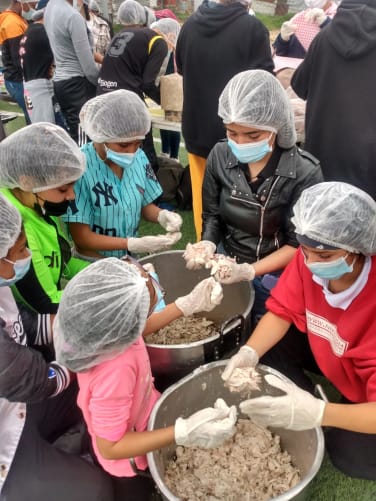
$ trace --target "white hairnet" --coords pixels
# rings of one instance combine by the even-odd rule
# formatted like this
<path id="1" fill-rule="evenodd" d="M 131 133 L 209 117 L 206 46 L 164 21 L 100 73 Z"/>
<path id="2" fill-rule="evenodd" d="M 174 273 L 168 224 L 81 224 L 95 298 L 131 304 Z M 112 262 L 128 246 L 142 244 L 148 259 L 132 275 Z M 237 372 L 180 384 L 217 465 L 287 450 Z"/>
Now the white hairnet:
<path id="1" fill-rule="evenodd" d="M 150 27 L 156 20 L 156 18 L 154 10 L 147 6 L 144 6 L 145 11 L 146 21 L 145 23 L 147 27 Z"/>
<path id="2" fill-rule="evenodd" d="M 18 187 L 25 191 L 34 193 L 59 187 L 75 181 L 82 176 L 85 169 L 85 157 L 77 145 L 65 130 L 55 124 L 40 122 L 25 127 L 15 132 L 0 143 L 0 186 L 10 188 Z"/>
<path id="3" fill-rule="evenodd" d="M 116 356 L 135 341 L 142 334 L 149 310 L 150 302 L 150 297 L 146 282 L 135 266 L 115 258 L 106 258 L 93 263 L 70 280 L 63 293 L 54 325 L 54 340 L 57 360 L 72 371 L 81 372 L 112 358 Z"/>
<path id="4" fill-rule="evenodd" d="M 290 103 L 285 91 L 279 81 L 271 74 L 263 70 L 248 70 L 235 75 L 227 84 L 219 98 L 218 114 L 225 124 L 234 123 L 248 127 L 252 127 L 277 133 L 277 144 L 283 148 L 290 148 L 296 143 L 296 135 L 293 114 Z"/>
<path id="5" fill-rule="evenodd" d="M 147 20 L 146 17 L 146 12 L 144 8 L 141 4 L 134 0 L 124 0 L 120 5 L 117 13 L 118 17 L 119 23 L 123 25 L 145 25 Z"/>
<path id="6" fill-rule="evenodd" d="M 86 102 L 82 108 L 80 114 L 80 126 L 84 131 L 93 141 L 98 143 L 111 142 L 128 142 L 144 139 L 151 126 L 151 119 L 145 104 L 137 94 L 131 91 L 121 89 L 115 91 L 100 95 Z"/>
<path id="7" fill-rule="evenodd" d="M 341 182 L 322 182 L 304 190 L 293 209 L 294 215 L 291 220 L 295 226 L 297 234 L 327 245 L 366 255 L 376 255 L 376 202 L 365 192 L 349 184 Z"/>
<path id="8" fill-rule="evenodd" d="M 0 258 L 6 257 L 10 248 L 15 244 L 20 234 L 22 223 L 21 216 L 17 209 L 0 193 Z"/>
<path id="9" fill-rule="evenodd" d="M 163 18 L 153 23 L 150 27 L 151 29 L 156 30 L 165 36 L 165 37 L 171 44 L 175 49 L 177 40 L 181 27 L 179 22 L 173 19 L 169 18 Z"/>

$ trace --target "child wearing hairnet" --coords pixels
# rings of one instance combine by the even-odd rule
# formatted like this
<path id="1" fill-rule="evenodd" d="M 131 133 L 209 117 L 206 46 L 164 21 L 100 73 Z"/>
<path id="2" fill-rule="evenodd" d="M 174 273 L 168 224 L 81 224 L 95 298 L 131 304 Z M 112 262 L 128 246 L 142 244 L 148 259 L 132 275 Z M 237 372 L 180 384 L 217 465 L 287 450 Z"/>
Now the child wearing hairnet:
<path id="1" fill-rule="evenodd" d="M 114 477 L 114 486 L 119 499 L 145 500 L 150 498 L 152 483 L 147 477 L 136 475 L 130 461 L 133 457 L 138 470 L 147 469 L 146 453 L 174 443 L 185 446 L 216 447 L 235 433 L 236 408 L 229 408 L 221 398 L 214 403 L 214 407 L 201 410 L 186 418 L 178 418 L 175 423 L 162 429 L 146 431 L 150 413 L 159 396 L 154 386 L 149 359 L 142 335 L 146 324 L 158 300 L 154 285 L 143 270 L 131 263 L 113 258 L 107 258 L 92 264 L 71 280 L 64 291 L 54 326 L 56 331 L 55 342 L 57 359 L 77 374 L 80 389 L 78 400 L 90 433 L 95 454 L 102 467 Z M 214 296 L 215 279 L 209 278 L 201 282 L 186 296 L 179 298 L 172 304 L 166 307 L 186 316 L 199 311 L 210 311 L 221 301 L 221 295 Z"/>
<path id="2" fill-rule="evenodd" d="M 214 277 L 223 283 L 232 283 L 242 281 L 252 281 L 255 291 L 255 299 L 252 311 L 252 321 L 254 325 L 265 312 L 265 302 L 285 266 L 293 259 L 298 244 L 291 219 L 293 206 L 304 189 L 323 180 L 319 160 L 296 146 L 296 132 L 291 104 L 280 82 L 271 74 L 263 70 L 249 70 L 237 74 L 228 82 L 219 99 L 218 114 L 223 120 L 227 133 L 227 140 L 216 143 L 207 160 L 202 193 L 203 210 L 202 215 L 203 223 L 202 240 L 194 245 L 188 244 L 185 255 L 188 268 L 197 268 L 204 265 L 211 267 Z"/>
<path id="3" fill-rule="evenodd" d="M 375 448 L 376 444 L 376 262 L 376 203 L 368 194 L 349 184 L 338 182 L 325 182 L 304 190 L 295 206 L 293 219 L 300 247 L 291 263 L 287 266 L 267 303 L 268 311 L 259 323 L 246 344 L 230 360 L 222 376 L 228 381 L 236 367 L 256 367 L 260 356 L 262 362 L 279 370 L 294 381 L 287 383 L 274 376 L 265 376 L 268 383 L 284 392 L 284 396 L 255 398 L 243 402 L 240 406 L 242 411 L 261 424 L 295 430 L 305 430 L 324 425 L 326 446 L 333 465 L 349 476 L 376 480 Z M 328 403 L 312 396 L 313 385 L 303 369 L 320 372 L 334 385 L 340 394 L 339 403 Z M 288 329 L 293 325 L 297 326 L 300 334 Z"/>
<path id="4" fill-rule="evenodd" d="M 150 127 L 151 122 L 146 106 L 136 93 L 125 90 L 117 90 L 89 100 L 83 107 L 80 114 L 80 126 L 93 141 L 81 147 L 87 161 L 87 169 L 82 178 L 76 182 L 74 187 L 76 198 L 75 206 L 68 211 L 64 219 L 67 223 L 75 244 L 75 255 L 91 261 L 104 257 L 121 257 L 128 253 L 155 252 L 169 248 L 181 238 L 182 217 L 178 214 L 167 210 L 162 210 L 154 203 L 162 193 L 162 189 L 140 145 Z M 154 236 L 138 237 L 138 229 L 141 218 L 151 222 L 159 223 L 167 233 Z"/>
<path id="5" fill-rule="evenodd" d="M 79 422 L 81 417 L 76 404 L 77 386 L 72 382 L 69 371 L 55 361 L 49 361 L 38 351 L 52 344 L 51 316 L 34 314 L 15 301 L 10 288 L 28 273 L 32 257 L 27 245 L 20 214 L 8 200 L 0 194 L 0 403 L 0 423 L 1 431 L 0 452 L 1 464 L 0 487 L 0 498 L 12 501 L 28 500 L 35 501 L 53 499 L 57 501 L 73 500 L 94 501 L 112 501 L 112 487 L 110 481 L 102 471 L 77 456 L 64 453 L 52 444 L 57 438 Z"/>
<path id="6" fill-rule="evenodd" d="M 85 171 L 85 158 L 67 132 L 55 124 L 40 122 L 23 128 L 10 135 L 0 145 L 0 182 L 1 192 L 21 214 L 28 246 L 32 253 L 31 265 L 28 273 L 12 287 L 16 297 L 31 309 L 39 313 L 56 313 L 61 294 L 63 277 L 68 279 L 88 264 L 71 256 L 71 246 L 60 219 L 70 204 L 74 204 L 73 184 Z"/>

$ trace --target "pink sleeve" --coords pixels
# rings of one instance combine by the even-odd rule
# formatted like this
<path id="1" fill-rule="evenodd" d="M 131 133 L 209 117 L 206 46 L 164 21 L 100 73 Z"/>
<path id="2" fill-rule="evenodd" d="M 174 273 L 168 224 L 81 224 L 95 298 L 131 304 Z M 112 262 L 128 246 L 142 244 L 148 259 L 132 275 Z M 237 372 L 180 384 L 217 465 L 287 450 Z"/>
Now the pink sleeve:
<path id="1" fill-rule="evenodd" d="M 135 374 L 131 367 L 116 363 L 118 359 L 114 359 L 106 364 L 103 371 L 99 371 L 91 384 L 91 398 L 89 404 L 89 409 L 91 416 L 92 430 L 97 436 L 113 442 L 120 440 L 129 429 L 129 420 L 133 399 L 135 383 Z"/>
<path id="2" fill-rule="evenodd" d="M 301 332 L 306 332 L 306 311 L 303 283 L 301 275 L 301 267 L 305 266 L 300 251 L 297 251 L 293 259 L 285 269 L 281 275 L 276 285 L 271 291 L 270 296 L 266 302 L 266 308 L 271 312 L 289 322 L 293 323 Z"/>

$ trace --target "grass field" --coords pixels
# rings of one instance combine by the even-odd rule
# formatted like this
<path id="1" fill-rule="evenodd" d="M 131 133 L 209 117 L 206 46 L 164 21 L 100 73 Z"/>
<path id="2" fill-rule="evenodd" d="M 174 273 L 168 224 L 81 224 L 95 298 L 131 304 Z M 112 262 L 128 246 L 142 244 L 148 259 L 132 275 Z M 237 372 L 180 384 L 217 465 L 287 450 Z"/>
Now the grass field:
<path id="1" fill-rule="evenodd" d="M 310 486 L 306 501 L 376 501 L 376 482 L 352 479 L 342 474 L 332 466 L 328 458 L 325 457 L 321 468 L 318 474 Z M 183 236 L 180 242 L 176 244 L 175 249 L 184 249 L 187 243 L 195 241 L 195 233 L 193 223 L 192 211 L 185 211 L 181 213 L 183 220 Z M 270 31 L 275 31 L 279 29 L 282 22 L 292 16 L 271 17 L 267 16 L 257 15 L 264 23 Z M 140 231 L 140 235 L 160 233 L 160 229 L 159 225 L 145 222 L 141 224 Z M 25 125 L 24 119 L 20 117 L 4 126 L 8 135 L 14 131 Z M 0 101 L 0 110 L 21 112 L 18 107 L 8 102 Z M 181 147 L 180 154 L 180 160 L 183 165 L 187 165 L 187 155 L 185 149 Z M 159 135 L 156 131 L 155 138 L 155 144 L 157 151 L 160 151 Z M 335 397 L 335 392 L 332 393 L 329 386 L 326 389 L 330 398 Z"/>

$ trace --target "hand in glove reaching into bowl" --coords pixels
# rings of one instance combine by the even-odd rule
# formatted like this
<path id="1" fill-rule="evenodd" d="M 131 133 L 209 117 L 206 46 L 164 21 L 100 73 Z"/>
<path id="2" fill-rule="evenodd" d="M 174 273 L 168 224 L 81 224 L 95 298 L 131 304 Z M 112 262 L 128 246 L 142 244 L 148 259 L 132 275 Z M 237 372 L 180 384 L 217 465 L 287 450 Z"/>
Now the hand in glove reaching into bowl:
<path id="1" fill-rule="evenodd" d="M 285 381 L 273 375 L 266 375 L 265 378 L 268 384 L 285 392 L 284 396 L 264 396 L 247 400 L 240 403 L 240 410 L 258 424 L 265 426 L 279 427 L 294 430 L 306 430 L 321 426 L 326 404 L 323 400 L 316 398 L 306 391 L 301 389 L 293 383 Z"/>
<path id="2" fill-rule="evenodd" d="M 246 263 L 238 264 L 235 259 L 221 254 L 216 254 L 205 266 L 211 268 L 211 275 L 218 281 L 223 284 L 227 284 L 236 283 L 242 281 L 252 281 L 255 277 L 256 272 L 254 267 L 250 264 Z"/>
<path id="3" fill-rule="evenodd" d="M 198 283 L 188 295 L 179 298 L 174 302 L 178 309 L 182 312 L 184 316 L 189 316 L 199 312 L 212 310 L 221 303 L 223 296 L 222 286 L 211 277 Z"/>
<path id="4" fill-rule="evenodd" d="M 233 436 L 236 430 L 235 426 L 237 418 L 237 412 L 235 406 L 228 407 L 224 400 L 219 398 L 216 401 L 213 408 L 206 408 L 198 411 L 186 419 L 178 418 L 175 423 L 175 438 L 176 444 L 189 447 L 197 446 L 195 447 L 210 448 L 219 447 L 225 441 Z"/>

